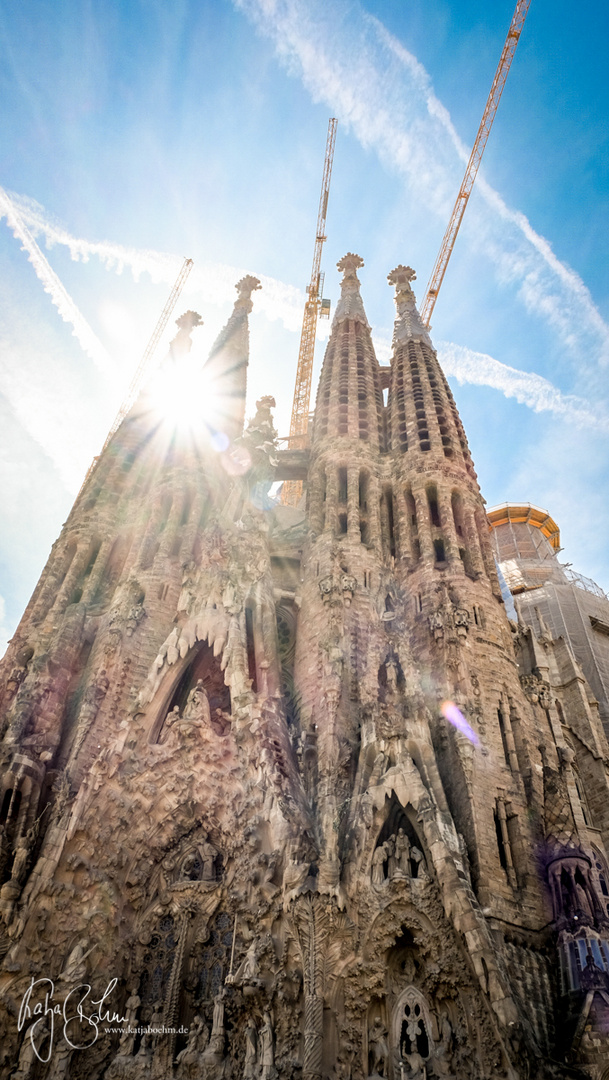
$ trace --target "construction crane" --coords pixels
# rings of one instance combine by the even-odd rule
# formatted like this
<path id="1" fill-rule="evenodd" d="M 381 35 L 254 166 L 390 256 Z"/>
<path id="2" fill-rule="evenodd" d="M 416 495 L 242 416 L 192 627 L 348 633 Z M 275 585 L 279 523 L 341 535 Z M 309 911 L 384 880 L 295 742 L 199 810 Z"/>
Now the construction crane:
<path id="1" fill-rule="evenodd" d="M 112 438 L 131 409 L 149 372 L 151 361 L 193 265 L 193 260 L 186 258 L 161 314 L 129 386 L 127 393 L 108 433 L 100 454 L 94 458 L 87 472 L 79 493 L 81 493 L 96 465 Z"/>
<path id="2" fill-rule="evenodd" d="M 337 126 L 338 120 L 332 117 L 329 121 L 320 199 L 318 213 L 312 272 L 307 291 L 308 296 L 305 303 L 288 443 L 289 449 L 300 449 L 308 446 L 308 430 L 311 387 L 318 313 L 324 318 L 329 318 L 330 307 L 328 302 L 322 299 L 323 277 L 320 270 L 323 244 L 326 239 L 325 228 Z M 297 506 L 302 495 L 302 480 L 284 481 L 281 498 L 284 505 Z"/>
<path id="3" fill-rule="evenodd" d="M 435 304 L 452 252 L 490 132 L 511 64 L 528 11 L 531 0 L 518 0 L 477 135 L 445 235 L 427 287 L 426 294 L 420 312 L 424 325 L 429 326 Z"/>
<path id="4" fill-rule="evenodd" d="M 179 274 L 134 375 L 122 404 L 111 427 L 102 451 L 106 448 L 112 437 L 128 414 L 138 395 L 149 370 L 149 366 L 165 328 L 174 309 L 180 294 L 193 266 L 193 260 L 186 258 Z"/>

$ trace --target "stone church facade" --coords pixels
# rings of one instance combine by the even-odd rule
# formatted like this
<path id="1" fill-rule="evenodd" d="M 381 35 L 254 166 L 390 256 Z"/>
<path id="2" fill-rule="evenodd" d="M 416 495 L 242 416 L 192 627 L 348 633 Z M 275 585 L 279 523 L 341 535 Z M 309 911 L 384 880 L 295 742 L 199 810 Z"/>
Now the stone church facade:
<path id="1" fill-rule="evenodd" d="M 26 1080 L 53 1078 L 301 1080 L 501 1080 L 609 1076 L 609 751 L 595 700 L 567 643 L 507 619 L 474 466 L 453 397 L 416 308 L 410 267 L 398 266 L 389 276 L 397 308 L 391 365 L 378 365 L 356 275 L 363 261 L 351 253 L 341 260 L 342 292 L 323 364 L 309 450 L 278 451 L 268 397 L 243 430 L 249 315 L 257 279 L 242 279 L 233 313 L 207 361 L 222 403 L 224 447 L 162 424 L 144 393 L 93 468 L 58 539 L 1 668 L 0 1020 L 2 1076 Z M 304 480 L 303 510 L 277 505 L 267 493 L 274 479 Z M 199 317 L 190 312 L 179 321 L 170 364 L 187 357 Z"/>

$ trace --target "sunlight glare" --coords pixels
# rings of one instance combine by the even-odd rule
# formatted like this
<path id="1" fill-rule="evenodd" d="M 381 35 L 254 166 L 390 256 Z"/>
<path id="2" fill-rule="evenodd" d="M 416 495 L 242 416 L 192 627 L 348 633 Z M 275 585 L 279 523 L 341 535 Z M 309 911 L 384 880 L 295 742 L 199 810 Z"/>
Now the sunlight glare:
<path id="1" fill-rule="evenodd" d="M 190 431 L 198 435 L 207 432 L 212 439 L 222 438 L 222 433 L 218 429 L 220 425 L 220 405 L 218 395 L 215 391 L 212 379 L 198 357 L 187 356 L 176 362 L 166 362 L 157 372 L 153 378 L 150 386 L 150 394 L 153 408 L 162 418 L 164 423 L 182 432 Z"/>

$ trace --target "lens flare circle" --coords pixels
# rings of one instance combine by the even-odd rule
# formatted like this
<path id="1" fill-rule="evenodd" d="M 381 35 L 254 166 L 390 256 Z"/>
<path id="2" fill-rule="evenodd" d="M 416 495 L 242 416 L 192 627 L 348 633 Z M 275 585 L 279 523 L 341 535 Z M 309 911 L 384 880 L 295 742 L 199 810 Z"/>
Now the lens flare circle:
<path id="1" fill-rule="evenodd" d="M 467 721 L 460 710 L 454 702 L 447 700 L 440 705 L 441 712 L 445 719 L 464 735 L 477 747 L 480 741 L 476 733 Z"/>

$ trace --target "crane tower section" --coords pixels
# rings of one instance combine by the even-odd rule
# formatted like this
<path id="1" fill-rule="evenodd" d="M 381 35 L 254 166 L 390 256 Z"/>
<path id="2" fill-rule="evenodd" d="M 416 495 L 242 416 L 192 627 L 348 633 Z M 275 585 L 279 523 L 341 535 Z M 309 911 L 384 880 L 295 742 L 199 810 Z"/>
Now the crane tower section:
<path id="1" fill-rule="evenodd" d="M 429 326 L 435 304 L 476 177 L 512 61 L 529 8 L 530 0 L 518 0 L 501 56 L 470 157 L 444 238 L 428 284 L 426 293 L 420 312 L 424 325 Z"/>
<path id="2" fill-rule="evenodd" d="M 323 279 L 320 270 L 323 244 L 326 240 L 325 227 L 338 119 L 331 118 L 329 122 L 317 223 L 313 263 L 310 282 L 307 288 L 307 299 L 305 303 L 288 444 L 290 449 L 303 449 L 308 443 L 308 426 L 317 321 L 320 310 L 323 317 L 329 317 L 329 307 L 324 308 L 321 293 Z M 292 480 L 284 482 L 282 490 L 282 503 L 296 507 L 302 495 L 302 481 Z"/>

